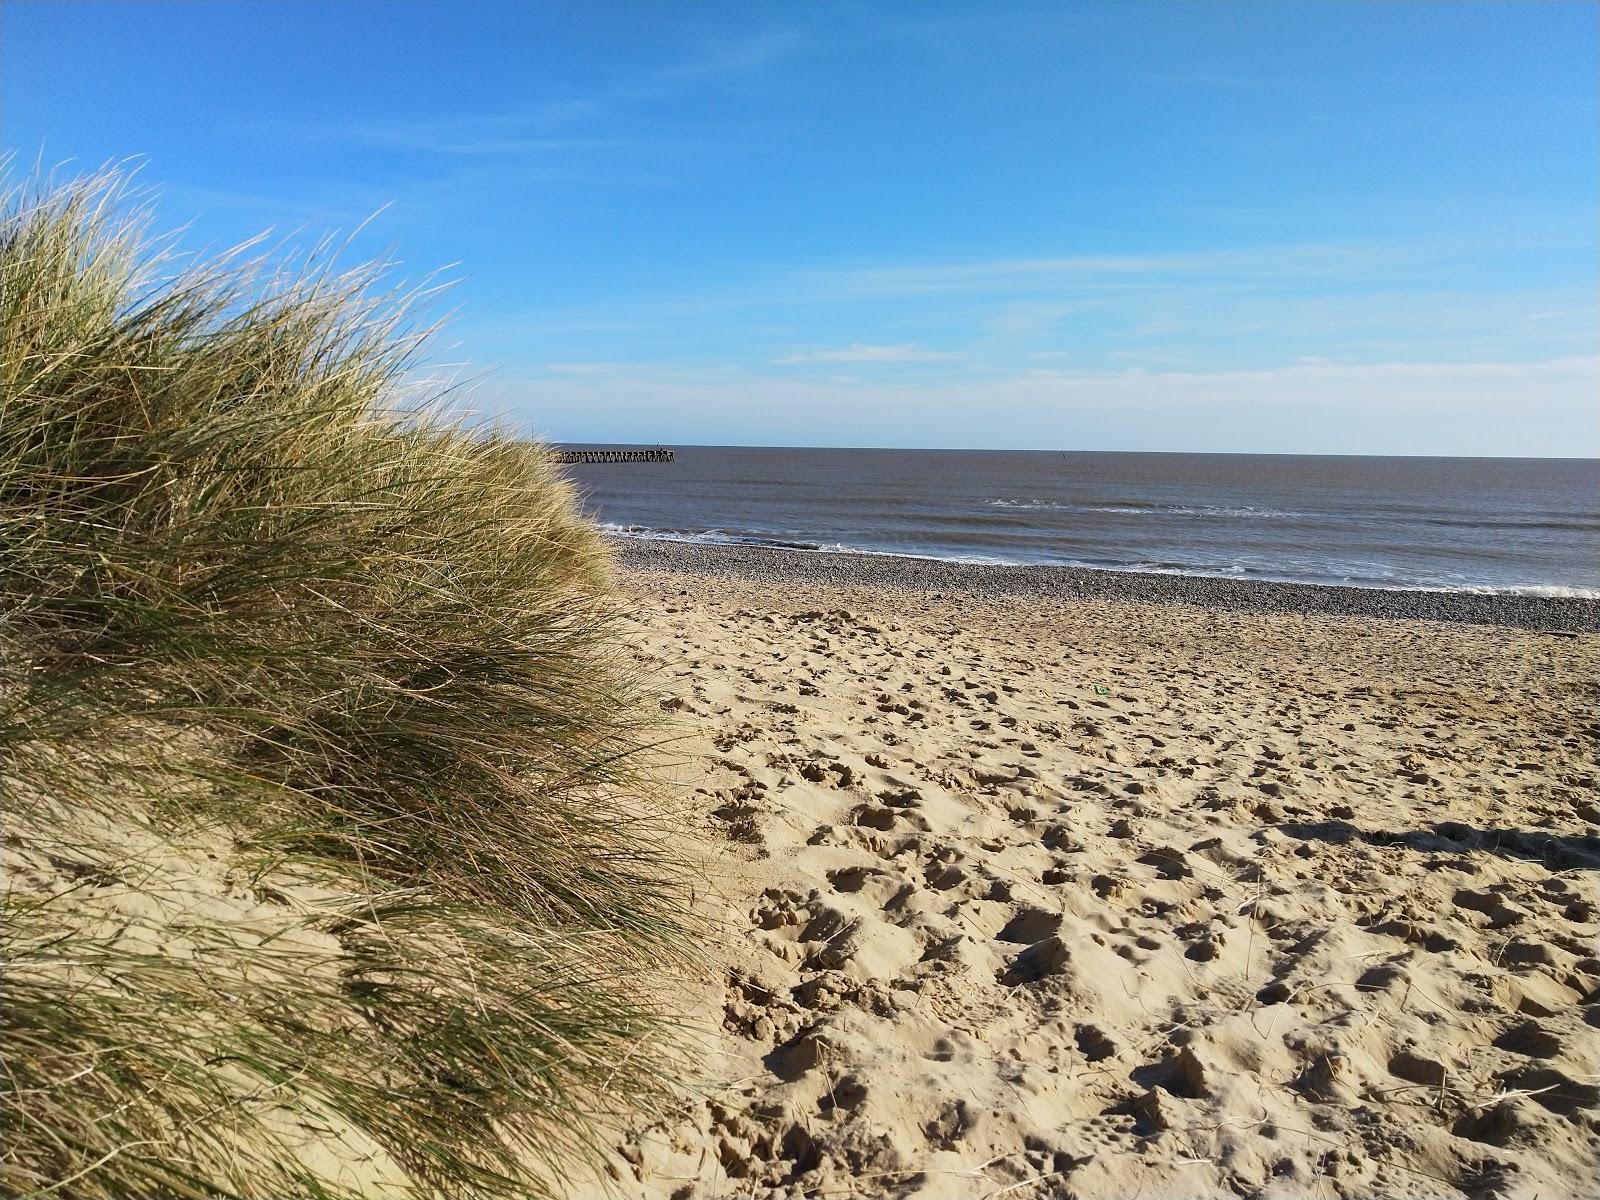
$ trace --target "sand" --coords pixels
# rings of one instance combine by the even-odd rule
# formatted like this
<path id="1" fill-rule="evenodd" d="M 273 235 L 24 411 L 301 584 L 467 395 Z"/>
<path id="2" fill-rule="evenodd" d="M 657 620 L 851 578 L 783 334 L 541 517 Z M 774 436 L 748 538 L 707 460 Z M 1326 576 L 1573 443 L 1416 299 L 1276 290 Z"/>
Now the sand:
<path id="1" fill-rule="evenodd" d="M 704 1045 L 703 1079 L 669 1118 L 630 1134 L 611 1167 L 619 1194 L 658 1197 L 1543 1197 L 1600 1195 L 1600 1021 L 1594 707 L 1600 636 L 1346 616 L 1212 611 L 1191 605 L 904 592 L 631 570 L 622 582 L 637 615 L 633 635 L 682 734 L 680 774 L 699 800 L 700 825 L 683 833 L 707 854 L 713 965 L 694 997 Z"/>

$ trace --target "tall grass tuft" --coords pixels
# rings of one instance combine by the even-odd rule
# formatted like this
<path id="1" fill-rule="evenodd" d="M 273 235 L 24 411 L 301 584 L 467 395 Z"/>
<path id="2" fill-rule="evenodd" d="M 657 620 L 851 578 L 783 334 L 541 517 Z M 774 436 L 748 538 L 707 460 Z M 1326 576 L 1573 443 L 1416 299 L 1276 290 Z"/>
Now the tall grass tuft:
<path id="1" fill-rule="evenodd" d="M 682 952 L 680 873 L 635 762 L 647 729 L 606 592 L 606 553 L 540 447 L 445 421 L 404 398 L 424 333 L 376 270 L 336 271 L 322 253 L 289 263 L 247 248 L 208 262 L 182 259 L 152 240 L 120 174 L 9 186 L 0 209 L 0 778 L 6 821 L 0 1194 L 73 1197 L 539 1196 L 558 1186 L 564 1165 L 599 1144 L 608 1120 L 657 1098 L 674 1065 L 670 1026 L 647 1000 L 651 967 Z"/>

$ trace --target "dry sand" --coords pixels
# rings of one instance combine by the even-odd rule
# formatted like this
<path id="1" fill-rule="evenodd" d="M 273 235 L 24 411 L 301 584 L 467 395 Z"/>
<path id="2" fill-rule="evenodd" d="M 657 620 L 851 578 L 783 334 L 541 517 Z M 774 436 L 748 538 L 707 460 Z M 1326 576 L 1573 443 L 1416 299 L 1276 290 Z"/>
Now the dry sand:
<path id="1" fill-rule="evenodd" d="M 721 941 L 699 999 L 707 1026 L 704 1087 L 670 1119 L 638 1132 L 613 1163 L 619 1193 L 660 1197 L 1542 1197 L 1595 1196 L 1600 1105 L 1600 1030 L 1594 704 L 1600 635 L 1559 638 L 1531 631 L 1351 617 L 1231 613 L 1118 601 L 1053 602 L 754 582 L 635 570 L 622 581 L 637 604 L 637 636 L 687 734 L 685 772 L 701 798 Z"/>

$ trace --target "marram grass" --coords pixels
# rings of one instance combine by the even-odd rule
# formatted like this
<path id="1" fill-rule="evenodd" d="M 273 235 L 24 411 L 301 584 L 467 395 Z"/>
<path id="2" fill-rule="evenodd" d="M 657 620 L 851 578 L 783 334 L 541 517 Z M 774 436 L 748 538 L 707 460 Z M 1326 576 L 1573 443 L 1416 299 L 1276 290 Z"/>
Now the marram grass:
<path id="1" fill-rule="evenodd" d="M 401 402 L 420 340 L 405 298 L 380 291 L 375 272 L 337 273 L 317 254 L 290 267 L 244 250 L 211 262 L 182 261 L 149 240 L 119 175 L 11 187 L 0 211 L 0 782 L 5 810 L 4 991 L 0 1001 L 0 1194 L 66 1197 L 503 1197 L 546 1194 L 567 1165 L 602 1144 L 606 1123 L 662 1096 L 675 1064 L 669 1022 L 647 1002 L 650 967 L 683 951 L 679 871 L 635 762 L 648 731 L 613 621 L 604 549 L 539 447 L 436 420 Z"/>

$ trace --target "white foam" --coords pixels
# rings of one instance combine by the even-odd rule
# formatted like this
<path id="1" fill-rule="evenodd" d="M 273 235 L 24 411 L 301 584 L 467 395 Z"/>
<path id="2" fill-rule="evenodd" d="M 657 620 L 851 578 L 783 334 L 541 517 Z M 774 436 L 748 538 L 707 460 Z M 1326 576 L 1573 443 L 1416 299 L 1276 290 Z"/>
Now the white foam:
<path id="1" fill-rule="evenodd" d="M 1145 516 L 1190 516 L 1268 518 L 1290 518 L 1314 515 L 1298 511 L 1250 506 L 1198 506 L 1156 503 L 1138 505 L 1090 504 L 1037 499 L 1022 500 L 1002 498 L 986 500 L 987 506 L 1009 509 L 1034 510 L 1059 510 Z"/>
<path id="2" fill-rule="evenodd" d="M 1253 581 L 1327 587 L 1338 586 L 1377 591 L 1408 591 L 1445 594 L 1473 594 L 1585 599 L 1600 599 L 1600 589 L 1560 585 L 1493 585 L 1380 582 L 1367 577 L 1347 575 L 1338 579 L 1295 577 L 1256 570 L 1242 563 L 1205 565 L 1150 562 L 1107 563 L 1068 559 L 1045 561 L 1016 559 L 984 554 L 941 554 L 864 548 L 838 543 L 799 543 L 776 535 L 736 534 L 721 530 L 686 532 L 601 522 L 599 528 L 610 536 L 647 541 L 734 546 L 805 553 L 836 553 L 960 564 L 1014 567 L 1060 566 L 1075 569 L 1240 581 Z"/>

